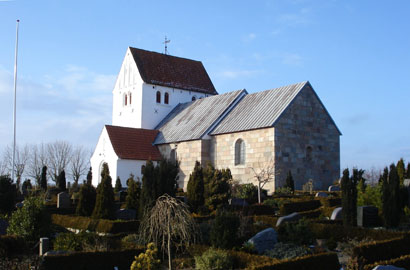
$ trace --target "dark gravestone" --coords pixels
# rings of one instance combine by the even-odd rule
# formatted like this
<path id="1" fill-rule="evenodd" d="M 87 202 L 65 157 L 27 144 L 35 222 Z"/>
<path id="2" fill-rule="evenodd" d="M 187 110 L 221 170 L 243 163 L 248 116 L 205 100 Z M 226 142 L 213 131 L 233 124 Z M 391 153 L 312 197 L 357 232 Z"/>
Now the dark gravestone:
<path id="1" fill-rule="evenodd" d="M 357 207 L 357 225 L 361 227 L 374 227 L 379 226 L 378 209 L 377 207 L 373 206 L 359 206 L 361 207 Z"/>
<path id="2" fill-rule="evenodd" d="M 287 222 L 292 222 L 297 221 L 303 217 L 299 214 L 300 213 L 295 212 L 289 215 L 280 217 L 277 221 L 276 226 L 277 227 Z"/>
<path id="3" fill-rule="evenodd" d="M 315 196 L 316 197 L 321 197 L 325 198 L 328 197 L 328 194 L 324 192 L 317 192 Z"/>
<path id="4" fill-rule="evenodd" d="M 334 220 L 341 220 L 343 219 L 342 214 L 342 207 L 338 207 L 334 209 L 331 215 L 331 218 L 329 219 Z"/>
<path id="5" fill-rule="evenodd" d="M 258 254 L 262 254 L 267 250 L 273 249 L 274 247 L 277 242 L 277 232 L 272 228 L 268 228 L 262 231 L 261 231 L 254 236 L 248 240 L 248 242 L 253 244 L 258 253 Z"/>
<path id="6" fill-rule="evenodd" d="M 340 189 L 341 191 L 340 186 L 334 185 L 332 185 L 328 187 L 328 191 L 331 192 L 340 191 Z"/>
<path id="7" fill-rule="evenodd" d="M 136 219 L 136 210 L 130 209 L 120 209 L 116 211 L 116 215 L 117 219 L 128 220 L 132 220 Z"/>
<path id="8" fill-rule="evenodd" d="M 247 206 L 249 205 L 245 199 L 237 198 L 233 198 L 229 200 L 229 204 L 235 206 Z"/>
<path id="9" fill-rule="evenodd" d="M 5 235 L 7 233 L 7 229 L 9 225 L 7 221 L 8 220 L 2 219 L 0 219 L 0 235 Z"/>

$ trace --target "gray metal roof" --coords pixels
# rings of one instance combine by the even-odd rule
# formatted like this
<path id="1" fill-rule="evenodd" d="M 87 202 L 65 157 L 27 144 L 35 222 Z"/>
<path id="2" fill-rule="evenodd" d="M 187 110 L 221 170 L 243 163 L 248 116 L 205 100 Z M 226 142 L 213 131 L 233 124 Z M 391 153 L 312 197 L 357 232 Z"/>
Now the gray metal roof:
<path id="1" fill-rule="evenodd" d="M 170 112 L 166 118 L 156 127 L 160 131 L 153 144 L 159 144 L 176 142 L 200 139 L 203 136 L 208 133 L 211 128 L 217 124 L 230 109 L 246 94 L 246 90 L 239 90 L 220 95 L 213 96 L 182 104 L 180 104 Z"/>
<path id="2" fill-rule="evenodd" d="M 210 134 L 213 135 L 241 131 L 262 128 L 274 126 L 273 125 L 284 111 L 294 99 L 303 87 L 309 83 L 306 81 L 303 82 L 278 88 L 274 89 L 246 95 L 231 111 Z"/>

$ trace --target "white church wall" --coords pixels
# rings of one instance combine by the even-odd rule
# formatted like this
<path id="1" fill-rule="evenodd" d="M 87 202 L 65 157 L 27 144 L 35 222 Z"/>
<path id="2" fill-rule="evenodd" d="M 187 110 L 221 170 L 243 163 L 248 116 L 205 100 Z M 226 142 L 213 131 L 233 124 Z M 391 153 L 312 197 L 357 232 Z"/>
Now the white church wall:
<path id="1" fill-rule="evenodd" d="M 117 176 L 115 177 L 119 176 L 123 187 L 127 187 L 126 182 L 132 172 L 133 176 L 134 174 L 134 179 L 141 181 L 142 181 L 142 178 L 141 167 L 145 165 L 147 161 L 137 160 L 129 160 L 119 159 L 117 163 Z M 117 178 L 113 179 L 113 186 L 114 184 L 116 179 Z"/>
<path id="2" fill-rule="evenodd" d="M 111 177 L 114 182 L 116 178 L 117 166 L 117 162 L 118 158 L 111 144 L 106 128 L 104 127 L 90 161 L 92 169 L 92 185 L 97 186 L 101 180 L 101 168 L 103 163 L 106 162 L 109 167 Z"/>
<path id="3" fill-rule="evenodd" d="M 209 96 L 205 94 L 197 92 L 184 90 L 149 84 L 144 83 L 142 89 L 143 89 L 142 94 L 142 128 L 151 129 L 155 128 L 160 122 L 163 119 L 180 103 L 190 102 L 194 96 L 197 99 Z M 156 94 L 158 90 L 161 94 L 161 102 L 159 103 L 156 102 Z M 165 93 L 168 93 L 169 97 L 169 104 L 164 104 L 165 97 Z"/>
<path id="4" fill-rule="evenodd" d="M 142 97 L 143 81 L 141 77 L 136 64 L 129 49 L 128 48 L 113 90 L 113 105 L 112 124 L 114 125 L 127 127 L 140 128 L 141 126 Z M 127 105 L 125 105 L 125 95 L 127 95 Z M 130 101 L 130 94 L 131 96 L 131 104 Z"/>

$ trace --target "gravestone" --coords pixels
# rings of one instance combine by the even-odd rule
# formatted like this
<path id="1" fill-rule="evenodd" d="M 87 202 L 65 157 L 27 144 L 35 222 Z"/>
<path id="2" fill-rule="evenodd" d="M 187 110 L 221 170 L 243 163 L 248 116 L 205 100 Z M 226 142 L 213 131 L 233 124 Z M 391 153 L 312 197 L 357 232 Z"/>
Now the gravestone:
<path id="1" fill-rule="evenodd" d="M 229 201 L 228 201 L 230 205 L 237 206 L 247 206 L 249 205 L 247 201 L 245 199 L 237 198 L 231 198 L 233 199 L 229 199 Z"/>
<path id="2" fill-rule="evenodd" d="M 406 270 L 405 268 L 401 268 L 391 265 L 379 265 L 374 268 L 371 270 Z"/>
<path id="3" fill-rule="evenodd" d="M 116 215 L 117 219 L 128 220 L 132 220 L 136 219 L 136 210 L 132 209 L 120 209 L 116 211 Z"/>
<path id="4" fill-rule="evenodd" d="M 289 215 L 280 217 L 277 221 L 276 226 L 277 227 L 287 222 L 290 222 L 297 221 L 303 217 L 299 214 L 300 213 L 295 212 Z"/>
<path id="5" fill-rule="evenodd" d="M 332 185 L 328 187 L 328 191 L 331 192 L 340 191 L 340 189 L 341 191 L 340 186 L 334 185 Z"/>
<path id="6" fill-rule="evenodd" d="M 277 232 L 272 228 L 268 228 L 264 230 L 259 232 L 254 236 L 248 240 L 248 242 L 253 244 L 258 253 L 258 254 L 262 254 L 267 250 L 273 249 L 275 245 L 277 242 Z"/>
<path id="7" fill-rule="evenodd" d="M 328 197 L 328 194 L 324 192 L 317 192 L 315 196 L 316 197 L 321 197 L 325 198 Z"/>
<path id="8" fill-rule="evenodd" d="M 7 229 L 9 225 L 8 221 L 5 219 L 0 218 L 0 235 L 4 235 L 7 234 Z"/>
<path id="9" fill-rule="evenodd" d="M 45 255 L 45 253 L 49 251 L 49 238 L 40 238 L 39 251 L 39 256 L 41 256 Z"/>
<path id="10" fill-rule="evenodd" d="M 343 219 L 342 214 L 342 207 L 338 207 L 334 209 L 331 215 L 331 218 L 329 219 L 334 220 L 341 220 Z"/>
<path id="11" fill-rule="evenodd" d="M 379 225 L 378 210 L 378 208 L 374 206 L 359 206 L 361 207 L 357 207 L 357 226 L 364 227 L 375 227 Z"/>
<path id="12" fill-rule="evenodd" d="M 66 192 L 60 192 L 57 196 L 57 208 L 69 208 L 70 206 L 70 197 L 68 193 Z"/>

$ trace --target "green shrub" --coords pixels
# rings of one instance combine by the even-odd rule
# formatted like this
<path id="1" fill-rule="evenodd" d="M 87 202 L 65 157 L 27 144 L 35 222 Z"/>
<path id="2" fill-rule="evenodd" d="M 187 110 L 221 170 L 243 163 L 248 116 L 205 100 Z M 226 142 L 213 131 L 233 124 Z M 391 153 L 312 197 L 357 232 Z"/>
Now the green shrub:
<path id="1" fill-rule="evenodd" d="M 249 204 L 253 204 L 257 202 L 258 200 L 258 190 L 257 186 L 250 183 L 248 184 L 235 185 L 234 190 L 234 197 L 242 199 L 245 199 Z M 264 191 L 266 196 L 266 190 L 262 190 L 263 193 Z"/>
<path id="2" fill-rule="evenodd" d="M 9 226 L 7 229 L 7 233 L 16 235 L 21 237 L 29 241 L 37 241 L 41 237 L 48 236 L 50 231 L 50 218 L 45 210 L 42 198 L 38 197 L 27 197 L 24 202 L 24 206 L 13 213 L 9 221 Z"/>
<path id="3" fill-rule="evenodd" d="M 79 234 L 69 233 L 61 233 L 55 238 L 54 243 L 54 250 L 77 251 L 106 251 L 108 247 L 108 239 L 97 235 L 98 234 L 85 232 L 80 232 Z"/>
<path id="4" fill-rule="evenodd" d="M 157 257 L 158 250 L 155 246 L 154 243 L 149 243 L 145 252 L 146 253 L 141 253 L 137 256 L 135 256 L 135 260 L 132 263 L 130 269 L 133 270 L 157 270 L 161 269 L 160 265 L 160 261 Z"/>
<path id="5" fill-rule="evenodd" d="M 0 214 L 7 214 L 11 212 L 14 208 L 16 193 L 16 188 L 14 184 L 13 186 L 12 180 L 9 176 L 1 175 L 0 178 Z"/>
<path id="6" fill-rule="evenodd" d="M 289 259 L 299 257 L 310 254 L 312 254 L 312 252 L 308 247 L 304 246 L 297 245 L 292 243 L 284 243 L 278 242 L 280 243 L 275 244 L 274 248 L 265 252 L 265 255 L 273 258 L 282 259 Z"/>
<path id="7" fill-rule="evenodd" d="M 319 208 L 321 204 L 320 200 L 309 200 L 311 201 L 292 202 L 283 204 L 280 208 L 280 214 L 283 215 L 287 215 L 296 212 L 300 212 L 312 210 Z"/>
<path id="8" fill-rule="evenodd" d="M 207 270 L 212 269 L 219 270 L 232 269 L 233 265 L 232 260 L 227 252 L 220 250 L 210 248 L 200 256 L 195 256 L 195 269 L 202 270 Z"/>
<path id="9" fill-rule="evenodd" d="M 133 175 L 130 175 L 130 178 L 127 180 L 128 188 L 126 199 L 126 208 L 129 209 L 133 209 L 137 211 L 138 214 L 139 210 L 139 207 L 141 190 L 140 183 L 135 181 L 133 178 Z"/>
<path id="10" fill-rule="evenodd" d="M 187 195 L 188 201 L 192 209 L 192 211 L 197 212 L 201 206 L 204 206 L 204 186 L 203 173 L 203 169 L 198 161 L 197 162 L 196 160 L 194 169 L 192 173 L 189 177 L 189 180 L 187 186 Z"/>
<path id="11" fill-rule="evenodd" d="M 280 242 L 290 242 L 301 245 L 307 245 L 312 243 L 314 239 L 314 236 L 309 226 L 311 224 L 304 217 L 297 222 L 289 222 L 285 223 L 278 228 L 278 237 Z"/>
<path id="12" fill-rule="evenodd" d="M 114 218 L 114 192 L 112 186 L 112 180 L 109 171 L 108 164 L 104 162 L 103 167 L 101 174 L 101 181 L 97 188 L 96 203 L 92 215 L 93 218 L 97 218 L 110 219 Z"/>
<path id="13" fill-rule="evenodd" d="M 76 210 L 76 214 L 82 216 L 91 216 L 92 213 L 95 206 L 96 196 L 96 191 L 94 187 L 90 184 L 86 183 L 81 186 L 79 193 L 79 199 Z"/>
<path id="14" fill-rule="evenodd" d="M 276 222 L 277 224 L 278 217 L 274 217 L 266 215 L 262 215 L 264 216 L 254 216 L 253 218 L 254 222 L 258 222 L 269 225 L 271 227 L 276 227 Z"/>
<path id="15" fill-rule="evenodd" d="M 232 213 L 227 212 L 223 212 L 217 216 L 213 222 L 211 230 L 210 235 L 212 246 L 219 248 L 226 248 L 228 249 L 233 247 L 237 242 L 237 234 L 239 226 L 239 217 Z"/>
<path id="16" fill-rule="evenodd" d="M 263 205 L 267 205 L 268 206 L 278 208 L 279 206 L 279 201 L 275 199 L 271 198 L 269 199 L 267 199 L 263 201 Z"/>

